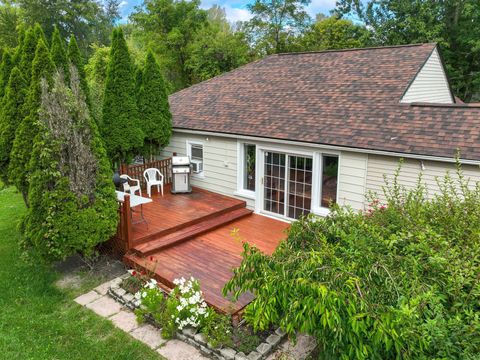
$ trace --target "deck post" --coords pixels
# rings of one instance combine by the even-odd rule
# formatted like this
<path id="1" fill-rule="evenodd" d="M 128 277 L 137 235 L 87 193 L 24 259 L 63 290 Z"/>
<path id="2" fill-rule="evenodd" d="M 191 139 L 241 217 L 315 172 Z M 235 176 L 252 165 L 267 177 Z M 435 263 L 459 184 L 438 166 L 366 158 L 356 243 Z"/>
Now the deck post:
<path id="1" fill-rule="evenodd" d="M 123 205 L 122 203 L 123 208 L 124 232 L 126 239 L 126 249 L 127 253 L 133 246 L 132 227 L 132 218 L 130 204 L 130 195 L 125 193 Z"/>

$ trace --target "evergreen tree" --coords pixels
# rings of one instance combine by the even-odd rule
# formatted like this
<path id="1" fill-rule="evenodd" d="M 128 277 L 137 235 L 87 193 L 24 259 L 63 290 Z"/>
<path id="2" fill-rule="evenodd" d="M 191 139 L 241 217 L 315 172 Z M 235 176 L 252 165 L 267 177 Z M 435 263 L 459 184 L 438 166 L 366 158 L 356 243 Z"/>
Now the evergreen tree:
<path id="1" fill-rule="evenodd" d="M 68 58 L 71 64 L 76 68 L 79 75 L 79 79 L 82 90 L 86 97 L 87 105 L 90 105 L 89 96 L 90 96 L 86 78 L 83 59 L 81 55 L 80 50 L 77 43 L 76 38 L 72 35 L 69 42 L 68 47 Z"/>
<path id="2" fill-rule="evenodd" d="M 154 57 L 152 51 L 148 51 L 139 98 L 139 108 L 142 120 L 141 124 L 145 135 L 145 149 L 148 157 L 151 161 L 155 153 L 161 147 L 167 145 L 172 133 L 172 117 L 170 112 L 165 81 L 162 75 L 160 67 Z"/>
<path id="3" fill-rule="evenodd" d="M 31 156 L 34 140 L 39 131 L 38 126 L 38 111 L 40 106 L 41 88 L 41 80 L 46 79 L 48 83 L 51 83 L 55 67 L 46 44 L 41 38 L 37 46 L 34 59 L 32 65 L 32 78 L 25 103 L 24 109 L 26 116 L 22 121 L 17 129 L 14 140 L 10 157 L 9 176 L 11 180 L 22 194 L 27 205 L 28 201 L 27 195 L 28 191 L 28 166 Z"/>
<path id="4" fill-rule="evenodd" d="M 49 46 L 48 41 L 42 28 L 40 24 L 36 23 L 35 22 L 34 28 L 34 32 L 37 43 L 41 38 L 48 47 L 48 44 Z"/>
<path id="5" fill-rule="evenodd" d="M 22 74 L 18 68 L 14 67 L 11 73 L 10 77 L 3 101 L 3 109 L 0 115 L 0 178 L 4 183 L 8 183 L 8 177 L 7 173 L 10 160 L 10 154 L 15 136 L 15 132 L 18 126 L 24 117 L 23 107 L 26 96 L 28 85 Z"/>
<path id="6" fill-rule="evenodd" d="M 14 53 L 13 58 L 12 60 L 15 66 L 19 66 L 21 56 L 22 52 L 22 47 L 24 42 L 25 36 L 25 27 L 23 26 L 21 26 L 18 32 L 19 32 L 18 39 L 18 44 L 15 49 Z"/>
<path id="7" fill-rule="evenodd" d="M 20 53 L 20 57 L 19 68 L 23 75 L 25 79 L 29 82 L 31 79 L 31 72 L 32 64 L 35 54 L 37 44 L 37 40 L 35 34 L 34 28 L 29 28 L 26 32 L 25 36 Z"/>
<path id="8" fill-rule="evenodd" d="M 117 166 L 119 162 L 129 160 L 136 150 L 140 149 L 143 145 L 144 136 L 139 123 L 138 110 L 136 100 L 135 88 L 134 69 L 123 33 L 121 29 L 113 30 L 112 43 L 106 81 L 103 107 L 102 126 L 102 136 L 104 140 L 109 157 Z"/>
<path id="9" fill-rule="evenodd" d="M 65 83 L 61 73 L 56 73 L 53 87 L 48 86 L 46 80 L 42 81 L 41 107 L 39 118 L 39 131 L 33 150 L 33 155 L 30 163 L 31 177 L 29 192 L 29 201 L 30 205 L 22 226 L 24 233 L 23 247 L 27 250 L 32 249 L 46 260 L 61 260 L 78 252 L 91 256 L 96 245 L 107 240 L 115 233 L 117 222 L 117 210 L 118 206 L 111 177 L 110 165 L 95 123 L 90 117 L 89 112 L 81 86 L 76 68 L 71 66 L 70 70 L 71 80 L 69 88 Z"/>
<path id="10" fill-rule="evenodd" d="M 57 27 L 55 27 L 52 37 L 51 46 L 51 53 L 52 59 L 55 64 L 57 69 L 62 71 L 66 83 L 69 83 L 68 59 L 64 46 L 63 40 Z"/>
<path id="11" fill-rule="evenodd" d="M 13 64 L 13 60 L 11 55 L 9 51 L 5 50 L 2 59 L 0 67 L 0 110 L 1 108 L 1 100 L 2 100 L 5 93 L 5 90 L 9 80 L 10 74 L 11 71 L 14 65 Z"/>
<path id="12" fill-rule="evenodd" d="M 140 92 L 142 84 L 143 78 L 143 71 L 141 67 L 136 65 L 135 66 L 135 93 L 137 97 L 137 106 L 141 105 L 140 104 L 139 102 L 140 100 Z"/>

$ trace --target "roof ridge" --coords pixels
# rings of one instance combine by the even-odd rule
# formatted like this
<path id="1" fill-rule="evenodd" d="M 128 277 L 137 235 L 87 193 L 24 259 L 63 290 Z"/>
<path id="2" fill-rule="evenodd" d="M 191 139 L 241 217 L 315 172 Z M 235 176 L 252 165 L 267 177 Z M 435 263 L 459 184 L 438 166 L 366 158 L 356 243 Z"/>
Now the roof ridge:
<path id="1" fill-rule="evenodd" d="M 420 43 L 412 44 L 396 45 L 380 46 L 370 47 L 358 48 L 336 49 L 331 49 L 312 51 L 292 52 L 288 53 L 284 53 L 272 54 L 277 56 L 298 55 L 308 54 L 325 53 L 340 52 L 363 51 L 370 50 L 387 49 L 394 48 L 413 47 L 417 47 L 424 46 L 428 45 L 437 46 L 437 42 L 432 42 L 428 43 Z"/>

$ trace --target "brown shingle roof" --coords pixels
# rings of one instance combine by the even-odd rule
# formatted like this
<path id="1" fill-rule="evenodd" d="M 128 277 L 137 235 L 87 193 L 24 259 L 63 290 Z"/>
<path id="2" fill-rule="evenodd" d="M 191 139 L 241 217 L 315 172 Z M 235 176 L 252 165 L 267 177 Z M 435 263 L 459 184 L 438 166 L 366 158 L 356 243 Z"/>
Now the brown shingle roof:
<path id="1" fill-rule="evenodd" d="M 435 48 L 435 43 L 404 46 L 310 53 L 286 54 L 273 55 L 171 95 L 170 102 L 175 128 L 207 131 L 272 138 L 357 148 L 446 157 L 452 157 L 459 147 L 464 159 L 480 160 L 480 109 L 464 106 L 446 106 L 401 104 L 400 99 L 412 80 Z"/>

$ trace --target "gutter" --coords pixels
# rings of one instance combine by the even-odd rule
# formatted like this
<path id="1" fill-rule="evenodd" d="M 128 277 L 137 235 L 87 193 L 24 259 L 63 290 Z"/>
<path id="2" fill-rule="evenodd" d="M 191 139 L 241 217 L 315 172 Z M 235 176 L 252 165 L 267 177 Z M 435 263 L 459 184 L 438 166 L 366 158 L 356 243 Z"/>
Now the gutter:
<path id="1" fill-rule="evenodd" d="M 406 153 L 358 148 L 333 145 L 327 145 L 314 143 L 286 140 L 269 138 L 257 136 L 252 136 L 235 134 L 223 133 L 211 131 L 193 130 L 181 128 L 177 128 L 173 127 L 174 132 L 209 136 L 213 136 L 254 141 L 263 141 L 273 143 L 297 146 L 311 147 L 317 149 L 340 150 L 353 152 L 357 153 L 377 155 L 400 157 L 400 158 L 424 160 L 452 163 L 457 163 L 455 158 Z M 461 159 L 460 157 L 459 162 L 466 165 L 475 165 L 480 166 L 480 160 Z"/>

